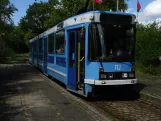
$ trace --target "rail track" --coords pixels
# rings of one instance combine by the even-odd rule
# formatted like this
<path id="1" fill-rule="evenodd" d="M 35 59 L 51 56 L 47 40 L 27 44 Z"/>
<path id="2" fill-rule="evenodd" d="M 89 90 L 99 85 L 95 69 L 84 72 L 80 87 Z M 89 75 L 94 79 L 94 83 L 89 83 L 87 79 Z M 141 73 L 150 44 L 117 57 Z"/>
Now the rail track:
<path id="1" fill-rule="evenodd" d="M 99 93 L 103 94 L 98 97 L 94 98 L 88 98 L 90 99 L 79 97 L 78 97 L 72 93 L 72 96 L 75 99 L 71 101 L 74 102 L 80 106 L 84 111 L 90 109 L 88 108 L 90 107 L 86 108 L 80 103 L 73 101 L 78 98 L 81 100 L 81 101 L 86 103 L 93 107 L 101 113 L 109 118 L 110 116 L 111 121 L 161 121 L 161 107 L 154 104 L 146 100 L 141 99 L 139 93 L 137 93 L 134 91 L 128 91 L 121 88 L 117 88 L 115 89 L 103 90 L 103 93 L 99 92 Z M 56 86 L 56 88 L 60 88 L 57 90 L 61 91 L 63 95 L 70 99 L 71 95 L 64 87 L 64 89 L 58 84 L 54 82 L 54 86 Z M 101 119 L 99 120 L 99 117 L 96 117 L 96 120 L 100 121 L 102 121 Z M 91 115 L 91 113 L 88 114 Z"/>
<path id="2" fill-rule="evenodd" d="M 88 100 L 87 102 L 91 105 L 100 110 L 106 115 L 111 115 L 114 120 L 119 121 L 161 121 L 161 107 L 153 104 L 152 103 L 145 100 L 140 99 L 139 94 L 134 92 L 126 92 L 122 91 L 118 90 L 120 91 L 115 91 L 114 93 L 108 92 L 110 93 L 105 96 L 102 96 L 98 98 Z"/>

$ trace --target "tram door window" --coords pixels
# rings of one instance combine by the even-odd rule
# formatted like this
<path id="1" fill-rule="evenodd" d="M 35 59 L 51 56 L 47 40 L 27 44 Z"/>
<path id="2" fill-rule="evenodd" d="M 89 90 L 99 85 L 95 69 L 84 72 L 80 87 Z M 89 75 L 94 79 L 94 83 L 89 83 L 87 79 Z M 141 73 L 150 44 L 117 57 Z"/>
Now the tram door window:
<path id="1" fill-rule="evenodd" d="M 79 76 L 81 77 L 77 78 L 80 80 L 80 84 L 83 84 L 84 83 L 85 73 L 85 58 L 84 60 L 85 54 L 85 29 L 84 28 L 80 28 L 77 30 L 77 34 L 78 46 L 78 50 L 77 48 L 78 52 L 77 51 L 78 55 L 78 66 L 80 66 L 80 69 L 78 71 L 80 72 Z"/>
<path id="2" fill-rule="evenodd" d="M 67 83 L 69 87 L 75 90 L 77 89 L 77 61 L 76 46 L 76 40 L 77 42 L 76 37 L 76 32 L 75 30 L 71 30 L 67 32 L 68 37 L 69 51 L 68 60 L 69 58 L 68 63 L 69 61 L 68 65 L 69 63 L 68 74 L 68 83 Z"/>
<path id="3" fill-rule="evenodd" d="M 72 58 L 73 58 L 73 53 L 75 53 L 75 41 L 76 35 L 75 37 L 75 32 L 70 32 L 69 35 L 69 40 L 70 40 L 69 44 L 70 42 L 69 47 L 69 66 L 70 68 L 74 68 L 75 64 L 75 63 Z"/>

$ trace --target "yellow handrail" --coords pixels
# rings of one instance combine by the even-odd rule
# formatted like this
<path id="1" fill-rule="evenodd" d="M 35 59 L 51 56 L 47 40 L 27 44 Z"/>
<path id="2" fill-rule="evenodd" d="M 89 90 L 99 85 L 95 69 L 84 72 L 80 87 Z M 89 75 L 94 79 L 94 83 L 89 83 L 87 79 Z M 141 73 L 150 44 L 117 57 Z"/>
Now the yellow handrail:
<path id="1" fill-rule="evenodd" d="M 84 55 L 80 61 L 79 59 L 80 62 L 83 61 L 84 57 Z"/>
<path id="2" fill-rule="evenodd" d="M 79 90 L 80 89 L 82 89 L 80 85 L 80 62 L 85 58 L 83 57 L 80 61 L 80 50 L 81 46 L 79 41 L 78 43 L 78 73 L 77 77 L 78 75 L 77 79 L 78 78 L 77 82 Z"/>

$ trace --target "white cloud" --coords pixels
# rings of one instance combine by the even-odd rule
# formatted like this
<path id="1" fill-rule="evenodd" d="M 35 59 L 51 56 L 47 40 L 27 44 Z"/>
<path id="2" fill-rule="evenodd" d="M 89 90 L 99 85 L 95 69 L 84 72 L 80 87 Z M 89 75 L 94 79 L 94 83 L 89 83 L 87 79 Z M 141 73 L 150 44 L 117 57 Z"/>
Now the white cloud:
<path id="1" fill-rule="evenodd" d="M 143 10 L 143 11 L 138 13 L 138 19 L 139 23 L 141 23 L 146 24 L 146 25 L 154 22 L 154 21 L 158 23 L 159 22 L 161 22 L 161 0 L 154 0 L 146 6 Z M 134 14 L 136 15 L 136 11 Z"/>
<path id="2" fill-rule="evenodd" d="M 153 1 L 146 6 L 143 11 L 139 13 L 139 17 L 138 20 L 141 21 L 156 20 L 156 19 L 161 17 L 161 0 L 155 0 Z"/>
<path id="3" fill-rule="evenodd" d="M 124 12 L 129 13 L 130 13 L 134 11 L 134 9 L 133 8 L 129 8 Z"/>
<path id="4" fill-rule="evenodd" d="M 156 0 L 154 1 L 153 1 L 149 4 L 147 5 L 143 11 L 145 17 L 149 18 L 153 18 L 160 17 L 161 15 L 161 0 Z"/>

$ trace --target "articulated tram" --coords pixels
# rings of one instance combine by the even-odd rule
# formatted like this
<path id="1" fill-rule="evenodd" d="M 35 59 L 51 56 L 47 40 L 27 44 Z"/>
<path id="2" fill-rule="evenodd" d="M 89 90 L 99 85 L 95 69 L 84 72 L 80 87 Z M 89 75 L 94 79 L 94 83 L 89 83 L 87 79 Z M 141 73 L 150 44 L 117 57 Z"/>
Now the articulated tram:
<path id="1" fill-rule="evenodd" d="M 66 85 L 67 90 L 77 93 L 81 95 L 86 96 L 94 92 L 94 87 L 101 87 L 105 88 L 110 86 L 119 85 L 127 85 L 131 86 L 137 83 L 137 80 L 135 76 L 135 48 L 136 30 L 135 15 L 126 13 L 119 12 L 97 11 L 90 11 L 72 17 L 62 22 L 41 34 L 35 37 L 29 41 L 30 45 L 29 60 L 32 65 L 38 68 L 46 75 L 48 75 L 58 80 Z"/>

